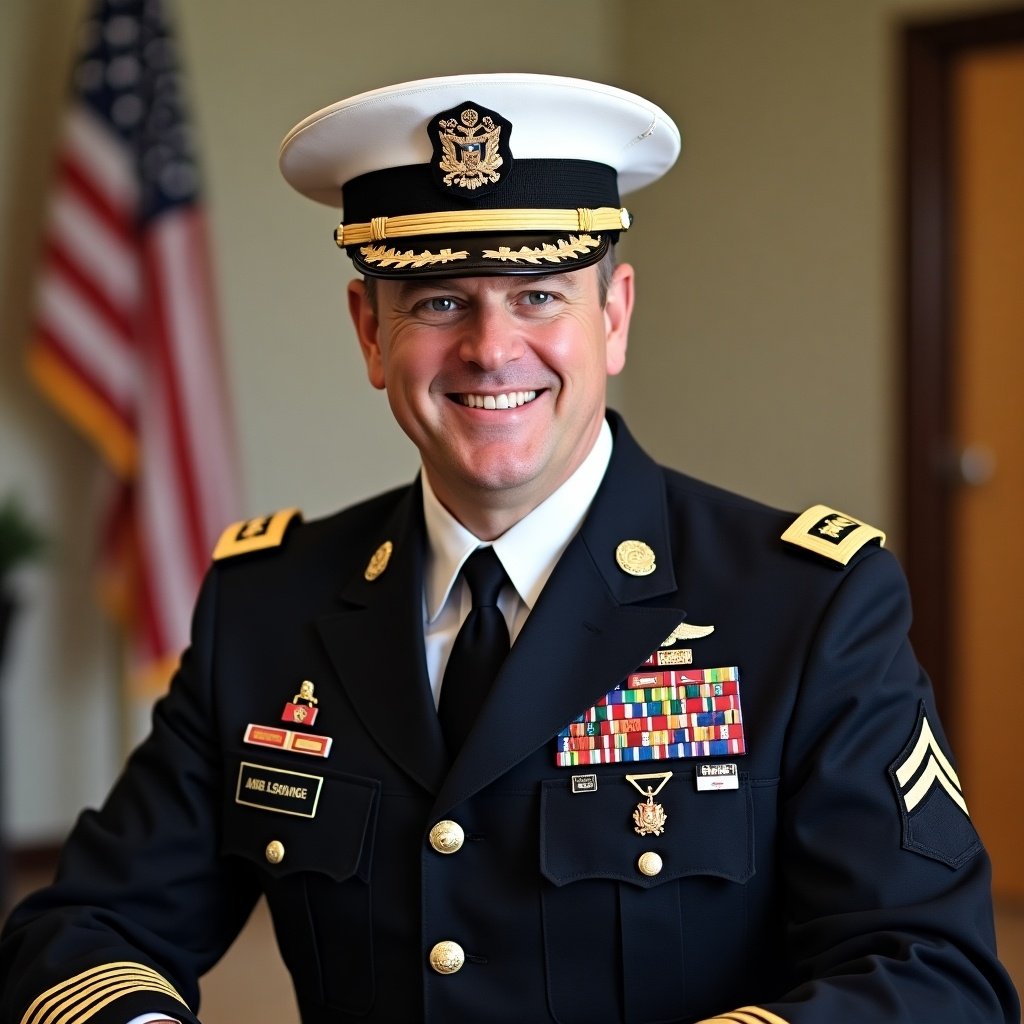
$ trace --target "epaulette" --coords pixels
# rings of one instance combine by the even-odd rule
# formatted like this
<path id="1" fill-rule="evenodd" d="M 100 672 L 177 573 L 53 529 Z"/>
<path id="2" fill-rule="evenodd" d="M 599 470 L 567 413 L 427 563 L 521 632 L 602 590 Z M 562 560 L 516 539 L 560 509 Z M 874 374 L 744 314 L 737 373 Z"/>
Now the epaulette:
<path id="1" fill-rule="evenodd" d="M 815 505 L 799 516 L 780 537 L 784 541 L 815 553 L 845 566 L 864 545 L 876 538 L 881 546 L 885 543 L 885 532 L 824 505 Z"/>
<path id="2" fill-rule="evenodd" d="M 257 517 L 235 523 L 225 529 L 221 535 L 211 557 L 216 561 L 259 550 L 277 547 L 282 543 L 288 528 L 295 519 L 302 519 L 301 511 L 296 508 L 287 508 L 268 516 Z"/>

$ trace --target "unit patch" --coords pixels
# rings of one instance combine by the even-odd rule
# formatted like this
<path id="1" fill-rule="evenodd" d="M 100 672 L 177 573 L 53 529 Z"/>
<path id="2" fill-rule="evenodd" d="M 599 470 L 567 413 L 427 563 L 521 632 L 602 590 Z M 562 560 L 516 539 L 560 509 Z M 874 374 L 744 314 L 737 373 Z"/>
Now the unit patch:
<path id="1" fill-rule="evenodd" d="M 783 541 L 811 551 L 843 566 L 847 565 L 855 553 L 869 542 L 877 539 L 881 545 L 886 541 L 884 532 L 824 505 L 815 505 L 796 519 L 780 537 Z"/>
<path id="2" fill-rule="evenodd" d="M 889 768 L 889 774 L 895 789 L 903 826 L 902 846 L 957 868 L 965 863 L 981 849 L 980 841 L 971 822 L 958 777 L 932 730 L 922 700 L 914 731 L 906 746 Z"/>
<path id="3" fill-rule="evenodd" d="M 323 781 L 323 777 L 269 767 L 241 761 L 236 790 L 236 803 L 274 812 L 310 818 L 315 817 L 318 802 Z"/>

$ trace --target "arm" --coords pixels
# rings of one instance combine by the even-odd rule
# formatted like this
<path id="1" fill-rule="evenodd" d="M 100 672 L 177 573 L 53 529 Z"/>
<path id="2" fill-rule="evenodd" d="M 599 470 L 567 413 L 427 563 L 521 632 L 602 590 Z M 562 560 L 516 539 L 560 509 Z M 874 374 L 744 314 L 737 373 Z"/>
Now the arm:
<path id="1" fill-rule="evenodd" d="M 845 573 L 822 619 L 809 654 L 787 740 L 783 766 L 779 837 L 790 958 L 803 982 L 765 1004 L 725 1013 L 713 1021 L 753 1024 L 818 1024 L 823 1021 L 1018 1022 L 1020 1010 L 1013 987 L 996 959 L 991 907 L 989 862 L 970 821 L 927 680 L 906 639 L 911 613 L 903 575 L 887 552 L 868 552 Z"/>
<path id="2" fill-rule="evenodd" d="M 133 755 L 102 809 L 83 813 L 63 850 L 55 884 L 24 901 L 9 917 L 0 946 L 0 1020 L 14 1024 L 60 1019 L 72 1007 L 80 1024 L 122 1024 L 140 1014 L 155 1013 L 193 1024 L 199 978 L 222 954 L 245 921 L 258 894 L 248 876 L 236 869 L 228 873 L 219 857 L 220 760 L 214 735 L 210 681 L 216 586 L 214 576 L 207 581 L 195 615 L 193 645 L 184 658 L 169 693 L 155 708 L 153 733 Z"/>

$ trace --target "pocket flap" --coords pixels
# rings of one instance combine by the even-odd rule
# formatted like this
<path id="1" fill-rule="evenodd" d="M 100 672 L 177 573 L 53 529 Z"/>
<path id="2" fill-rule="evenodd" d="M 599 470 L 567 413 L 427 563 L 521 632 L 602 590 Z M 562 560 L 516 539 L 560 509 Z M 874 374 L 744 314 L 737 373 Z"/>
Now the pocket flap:
<path id="1" fill-rule="evenodd" d="M 692 776 L 678 773 L 655 798 L 666 814 L 662 835 L 636 834 L 632 814 L 643 799 L 624 776 L 600 775 L 595 791 L 573 794 L 568 777 L 542 782 L 541 807 L 541 872 L 557 887 L 585 879 L 613 879 L 648 888 L 691 875 L 717 876 L 735 882 L 745 882 L 755 873 L 752 801 L 748 773 L 741 773 L 737 790 L 697 792 Z M 645 874 L 640 868 L 640 857 L 648 852 L 659 856 L 661 867 L 655 875 Z"/>
<path id="2" fill-rule="evenodd" d="M 229 763 L 221 853 L 245 858 L 273 876 L 281 877 L 298 872 L 318 872 L 339 881 L 356 876 L 368 882 L 380 784 L 375 780 L 354 776 L 322 773 L 316 766 L 299 772 L 291 762 L 286 769 L 268 759 L 245 756 Z"/>

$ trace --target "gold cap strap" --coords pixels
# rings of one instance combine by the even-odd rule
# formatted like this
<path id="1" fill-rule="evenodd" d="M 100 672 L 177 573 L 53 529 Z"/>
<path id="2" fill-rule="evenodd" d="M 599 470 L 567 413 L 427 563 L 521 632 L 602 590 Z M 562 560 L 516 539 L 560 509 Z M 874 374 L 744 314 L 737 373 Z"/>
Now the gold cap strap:
<path id="1" fill-rule="evenodd" d="M 543 209 L 464 210 L 373 218 L 370 222 L 339 225 L 335 232 L 336 243 L 340 247 L 405 237 L 440 235 L 467 232 L 560 232 L 625 231 L 631 226 L 631 216 L 625 208 L 602 207 L 597 209 L 578 208 L 573 210 Z"/>

